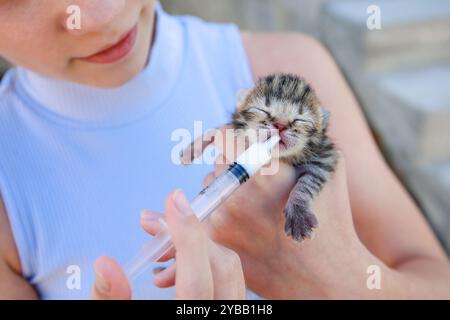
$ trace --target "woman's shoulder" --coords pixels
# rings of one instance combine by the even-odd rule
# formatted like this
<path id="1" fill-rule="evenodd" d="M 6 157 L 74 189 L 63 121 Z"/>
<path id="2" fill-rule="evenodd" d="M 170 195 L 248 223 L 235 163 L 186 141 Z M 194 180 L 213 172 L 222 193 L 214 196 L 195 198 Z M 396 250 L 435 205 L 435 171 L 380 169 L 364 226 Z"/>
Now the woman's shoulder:
<path id="1" fill-rule="evenodd" d="M 20 118 L 20 107 L 22 103 L 17 92 L 14 77 L 14 70 L 10 68 L 0 81 L 0 156 L 0 170 L 2 169 L 1 165 L 8 161 L 8 154 L 14 153 L 17 148 L 18 137 L 22 137 L 21 127 L 23 123 Z"/>
<path id="2" fill-rule="evenodd" d="M 9 69 L 3 76 L 0 80 L 0 114 L 5 111 L 5 107 L 6 108 L 10 105 L 11 101 L 10 101 L 13 95 L 14 89 L 13 83 L 14 69 Z"/>
<path id="3" fill-rule="evenodd" d="M 268 74 L 278 72 L 297 73 L 302 74 L 305 66 L 309 66 L 307 69 L 321 68 L 321 63 L 333 63 L 333 60 L 325 47 L 317 40 L 312 37 L 305 34 L 292 32 L 293 33 L 283 32 L 266 33 L 248 32 L 243 31 L 241 34 L 242 41 L 254 74 L 255 78 Z"/>

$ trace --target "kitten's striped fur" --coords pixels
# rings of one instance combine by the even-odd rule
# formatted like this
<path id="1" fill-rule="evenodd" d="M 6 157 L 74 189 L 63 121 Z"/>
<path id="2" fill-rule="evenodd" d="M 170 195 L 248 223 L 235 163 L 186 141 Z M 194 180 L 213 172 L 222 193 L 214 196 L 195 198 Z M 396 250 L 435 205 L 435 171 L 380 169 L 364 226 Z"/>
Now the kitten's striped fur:
<path id="1" fill-rule="evenodd" d="M 254 88 L 243 91 L 239 94 L 237 109 L 233 116 L 231 124 L 238 134 L 245 134 L 246 130 L 279 128 L 283 143 L 280 144 L 280 159 L 294 166 L 298 173 L 299 178 L 289 197 L 284 211 L 285 217 L 285 232 L 296 240 L 300 241 L 306 238 L 312 238 L 314 228 L 318 227 L 318 222 L 311 209 L 311 202 L 315 195 L 319 193 L 335 169 L 337 161 L 337 154 L 333 144 L 327 135 L 328 113 L 322 107 L 313 89 L 300 77 L 290 74 L 273 74 L 258 80 Z M 183 153 L 183 157 L 190 156 L 192 157 L 199 152 L 193 152 L 194 144 Z"/>

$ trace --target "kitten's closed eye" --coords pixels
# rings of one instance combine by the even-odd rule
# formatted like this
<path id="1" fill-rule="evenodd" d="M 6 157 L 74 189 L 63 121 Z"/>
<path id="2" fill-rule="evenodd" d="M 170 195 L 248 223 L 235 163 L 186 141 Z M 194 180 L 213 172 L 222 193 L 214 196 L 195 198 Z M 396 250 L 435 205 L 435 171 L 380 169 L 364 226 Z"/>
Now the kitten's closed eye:
<path id="1" fill-rule="evenodd" d="M 298 125 L 307 124 L 305 125 L 310 126 L 314 127 L 314 123 L 310 120 L 298 118 L 297 118 L 292 121 L 292 125 Z"/>
<path id="2" fill-rule="evenodd" d="M 247 110 L 250 112 L 256 113 L 262 115 L 262 116 L 266 116 L 267 118 L 271 118 L 271 116 L 270 112 L 267 111 L 263 109 L 256 107 L 251 107 Z"/>

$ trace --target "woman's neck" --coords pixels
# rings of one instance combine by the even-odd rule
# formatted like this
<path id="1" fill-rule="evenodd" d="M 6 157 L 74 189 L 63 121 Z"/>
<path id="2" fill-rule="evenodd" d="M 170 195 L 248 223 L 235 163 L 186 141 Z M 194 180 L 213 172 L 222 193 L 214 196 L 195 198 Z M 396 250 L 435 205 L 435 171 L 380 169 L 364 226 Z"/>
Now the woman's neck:
<path id="1" fill-rule="evenodd" d="M 155 108 L 167 98 L 175 85 L 177 77 L 182 68 L 184 52 L 184 35 L 181 26 L 178 21 L 157 7 L 155 23 L 152 32 L 152 39 L 149 44 L 150 48 L 146 65 L 141 72 L 132 79 L 121 86 L 109 89 L 98 88 L 50 78 L 22 68 L 17 68 L 17 87 L 20 95 L 27 99 L 26 103 L 33 106 L 39 111 L 51 116 L 69 121 L 92 123 L 100 125 L 120 124 L 138 118 Z"/>

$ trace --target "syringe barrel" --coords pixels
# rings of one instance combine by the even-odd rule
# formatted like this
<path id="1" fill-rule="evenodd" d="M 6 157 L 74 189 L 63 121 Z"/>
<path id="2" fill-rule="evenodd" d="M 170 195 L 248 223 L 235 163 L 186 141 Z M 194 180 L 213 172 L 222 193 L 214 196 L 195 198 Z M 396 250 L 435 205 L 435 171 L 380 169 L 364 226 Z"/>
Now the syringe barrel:
<path id="1" fill-rule="evenodd" d="M 216 209 L 240 186 L 240 181 L 229 169 L 223 173 L 208 186 L 201 191 L 193 200 L 191 203 L 191 207 L 193 211 L 197 216 L 199 220 L 203 220 L 211 213 Z"/>
<path id="2" fill-rule="evenodd" d="M 195 197 L 191 203 L 191 207 L 193 211 L 200 220 L 203 220 L 216 209 L 239 187 L 241 183 L 238 177 L 229 169 L 216 178 L 210 185 L 205 188 Z M 140 251 L 132 261 L 128 265 L 125 269 L 129 280 L 131 281 L 143 272 L 150 263 L 158 261 L 163 255 L 169 251 L 172 246 L 171 236 L 166 228 L 164 229 L 142 246 Z"/>

